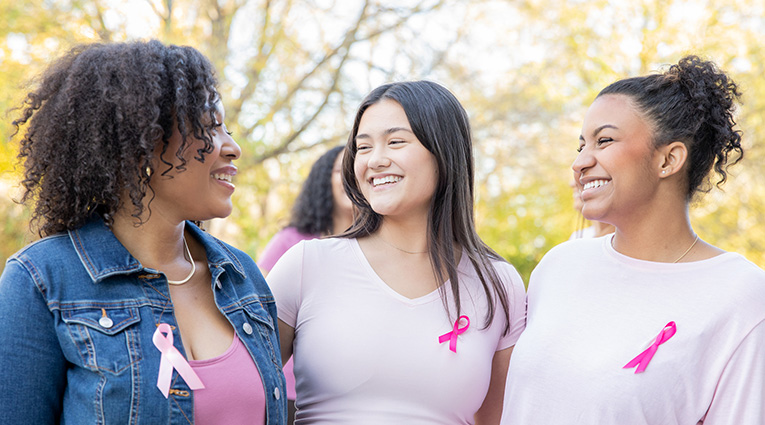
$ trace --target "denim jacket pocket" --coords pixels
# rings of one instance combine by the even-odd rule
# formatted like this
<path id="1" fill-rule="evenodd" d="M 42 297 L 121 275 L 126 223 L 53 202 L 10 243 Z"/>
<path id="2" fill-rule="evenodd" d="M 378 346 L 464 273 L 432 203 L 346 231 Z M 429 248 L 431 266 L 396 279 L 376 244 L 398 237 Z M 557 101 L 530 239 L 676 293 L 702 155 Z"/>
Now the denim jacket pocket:
<path id="1" fill-rule="evenodd" d="M 274 324 L 271 316 L 261 303 L 260 301 L 256 300 L 251 302 L 244 305 L 243 308 L 249 318 L 253 320 L 266 327 L 268 331 L 273 332 L 275 328 L 275 324 Z"/>
<path id="2" fill-rule="evenodd" d="M 96 306 L 80 306 L 61 309 L 62 320 L 65 322 L 68 333 L 77 349 L 82 360 L 82 366 L 95 371 L 119 374 L 133 363 L 141 360 L 141 352 L 138 326 L 132 326 L 140 322 L 139 307 L 113 306 L 104 307 Z"/>

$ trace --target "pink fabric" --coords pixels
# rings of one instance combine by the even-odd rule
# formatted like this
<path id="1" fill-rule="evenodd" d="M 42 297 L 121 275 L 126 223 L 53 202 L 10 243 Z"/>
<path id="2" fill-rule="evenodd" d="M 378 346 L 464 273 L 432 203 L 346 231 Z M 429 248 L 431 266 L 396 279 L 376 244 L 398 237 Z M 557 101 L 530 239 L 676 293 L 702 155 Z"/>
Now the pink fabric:
<path id="1" fill-rule="evenodd" d="M 226 352 L 220 356 L 211 359 L 201 360 L 192 360 L 188 362 L 205 385 L 204 389 L 194 391 L 194 424 L 199 425 L 216 424 L 239 425 L 258 425 L 265 424 L 265 412 L 266 408 L 264 387 L 258 370 L 246 348 L 235 335 L 232 344 Z"/>
<path id="2" fill-rule="evenodd" d="M 290 248 L 294 245 L 303 240 L 308 240 L 320 237 L 320 235 L 300 233 L 295 227 L 286 227 L 280 231 L 269 241 L 259 259 L 258 260 L 258 266 L 261 270 L 270 271 L 282 255 Z M 295 379 L 293 365 L 293 360 L 291 357 L 287 363 L 282 366 L 286 381 L 287 398 L 290 400 L 296 400 Z"/>
<path id="3" fill-rule="evenodd" d="M 270 271 L 282 255 L 290 248 L 294 245 L 303 240 L 308 240 L 320 237 L 320 235 L 300 233 L 295 227 L 286 227 L 277 233 L 268 243 L 258 259 L 257 264 L 261 270 Z"/>
<path id="4" fill-rule="evenodd" d="M 301 242 L 287 252 L 268 275 L 268 281 L 276 298 L 279 318 L 295 330 L 294 352 L 297 396 L 296 423 L 337 425 L 418 424 L 473 424 L 476 412 L 483 402 L 489 386 L 492 362 L 496 352 L 513 346 L 525 325 L 525 289 L 521 278 L 510 264 L 499 261 L 491 263 L 508 293 L 511 308 L 509 333 L 503 337 L 506 322 L 500 307 L 496 309 L 488 328 L 484 326 L 488 303 L 479 278 L 467 255 L 463 253 L 458 266 L 461 301 L 460 314 L 470 318 L 470 327 L 456 337 L 456 354 L 446 342 L 439 344 L 439 336 L 454 330 L 456 315 L 451 290 L 446 291 L 451 314 L 447 314 L 438 290 L 416 298 L 408 298 L 392 289 L 375 272 L 355 239 L 328 238 Z M 467 323 L 463 318 L 458 329 L 464 328 Z"/>

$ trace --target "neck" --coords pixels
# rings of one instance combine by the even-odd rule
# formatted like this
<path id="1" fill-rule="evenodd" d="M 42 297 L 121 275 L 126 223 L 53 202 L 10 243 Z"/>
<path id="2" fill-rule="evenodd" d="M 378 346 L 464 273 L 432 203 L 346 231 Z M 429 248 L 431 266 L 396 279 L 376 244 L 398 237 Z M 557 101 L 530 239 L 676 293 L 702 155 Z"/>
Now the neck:
<path id="1" fill-rule="evenodd" d="M 164 272 L 172 280 L 180 280 L 187 276 L 190 268 L 189 261 L 186 257 L 183 241 L 184 236 L 185 222 L 174 223 L 165 220 L 157 211 L 140 226 L 135 226 L 136 220 L 127 213 L 122 212 L 115 215 L 112 231 L 125 248 L 145 267 L 150 268 Z M 192 240 L 188 239 L 187 242 L 192 253 L 194 252 Z"/>
<path id="2" fill-rule="evenodd" d="M 615 228 L 613 225 L 606 223 L 594 221 L 591 223 L 595 231 L 595 236 L 598 237 L 606 235 L 614 232 Z"/>
<path id="3" fill-rule="evenodd" d="M 427 218 L 420 220 L 394 220 L 384 217 L 381 225 L 375 235 L 398 249 L 412 253 L 427 253 L 428 249 L 428 231 Z"/>
<path id="4" fill-rule="evenodd" d="M 615 249 L 619 252 L 630 257 L 647 261 L 671 263 L 675 261 L 689 249 L 697 237 L 691 226 L 687 207 L 679 212 L 675 211 L 663 210 L 661 214 L 656 214 L 653 218 L 616 226 L 615 235 L 612 242 Z"/>

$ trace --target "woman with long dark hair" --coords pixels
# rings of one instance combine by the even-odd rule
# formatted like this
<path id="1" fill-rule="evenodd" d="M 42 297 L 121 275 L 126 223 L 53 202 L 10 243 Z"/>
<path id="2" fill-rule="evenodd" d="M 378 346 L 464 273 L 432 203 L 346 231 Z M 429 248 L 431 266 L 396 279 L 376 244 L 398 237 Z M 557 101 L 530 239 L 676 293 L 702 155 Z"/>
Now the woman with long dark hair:
<path id="1" fill-rule="evenodd" d="M 286 407 L 273 297 L 251 257 L 200 230 L 196 222 L 230 215 L 240 148 L 225 128 L 225 116 L 212 66 L 196 49 L 149 42 L 81 45 L 49 66 L 35 90 L 29 93 L 20 118 L 14 122 L 21 134 L 19 158 L 24 161 L 23 201 L 33 204 L 32 218 L 43 237 L 9 258 L 0 280 L 0 376 L 5 384 L 0 392 L 0 423 L 7 424 L 134 424 L 284 424 Z"/>
<path id="2" fill-rule="evenodd" d="M 443 87 L 429 81 L 391 83 L 373 90 L 362 103 L 356 115 L 345 153 L 343 172 L 345 189 L 358 211 L 352 226 L 342 237 L 300 242 L 283 256 L 268 276 L 277 299 L 283 359 L 294 353 L 297 388 L 298 423 L 356 423 L 379 424 L 402 423 L 498 423 L 507 367 L 514 344 L 525 324 L 525 290 L 519 274 L 479 239 L 473 217 L 474 178 L 471 134 L 467 114 L 454 96 Z"/>
<path id="3" fill-rule="evenodd" d="M 702 192 L 711 188 L 712 169 L 724 183 L 728 164 L 738 162 L 743 152 L 740 132 L 735 128 L 734 111 L 740 88 L 713 63 L 690 55 L 664 72 L 617 81 L 601 91 L 585 115 L 573 168 L 583 203 L 582 213 L 586 218 L 614 225 L 614 235 L 566 242 L 548 252 L 531 275 L 528 294 L 528 327 L 518 342 L 509 370 L 503 424 L 531 424 L 760 425 L 765 423 L 765 272 L 738 254 L 724 251 L 700 239 L 689 222 L 689 204 Z"/>

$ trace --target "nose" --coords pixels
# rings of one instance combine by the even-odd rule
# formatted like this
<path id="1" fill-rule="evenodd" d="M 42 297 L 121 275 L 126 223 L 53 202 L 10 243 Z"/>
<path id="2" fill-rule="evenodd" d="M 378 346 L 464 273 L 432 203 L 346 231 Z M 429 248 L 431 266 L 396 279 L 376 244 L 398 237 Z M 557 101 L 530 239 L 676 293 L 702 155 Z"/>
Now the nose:
<path id="1" fill-rule="evenodd" d="M 369 158 L 368 166 L 373 169 L 383 168 L 390 165 L 390 160 L 387 154 L 387 151 L 385 147 L 381 147 L 379 148 L 373 149 Z"/>
<path id="2" fill-rule="evenodd" d="M 241 148 L 234 139 L 229 135 L 227 133 L 221 148 L 221 156 L 222 156 L 231 160 L 237 160 L 241 155 Z"/>
<path id="3" fill-rule="evenodd" d="M 578 179 L 579 175 L 585 170 L 593 166 L 595 161 L 590 149 L 585 146 L 579 153 L 575 159 L 572 164 L 572 169 L 575 175 L 575 179 Z"/>

